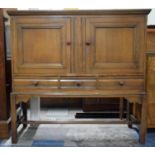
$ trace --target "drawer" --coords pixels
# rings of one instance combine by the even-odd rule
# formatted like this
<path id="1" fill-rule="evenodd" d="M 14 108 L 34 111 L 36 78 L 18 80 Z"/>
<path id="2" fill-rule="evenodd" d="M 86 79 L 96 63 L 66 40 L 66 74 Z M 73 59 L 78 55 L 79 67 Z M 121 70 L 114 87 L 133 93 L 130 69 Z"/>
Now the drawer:
<path id="1" fill-rule="evenodd" d="M 107 89 L 113 90 L 118 89 L 118 90 L 122 89 L 127 90 L 125 89 L 131 90 L 129 89 L 139 90 L 143 90 L 144 88 L 144 80 L 142 79 L 107 79 L 109 80 L 100 79 L 98 82 L 98 88 L 100 89 L 104 89 L 109 90 Z"/>
<path id="2" fill-rule="evenodd" d="M 18 87 L 22 87 L 27 88 L 25 87 L 38 88 L 51 88 L 68 89 L 96 89 L 96 79 L 94 78 L 95 79 L 87 78 L 65 78 L 61 77 L 63 78 L 58 78 L 46 80 L 42 79 L 43 80 L 39 79 L 40 80 L 34 79 L 14 79 L 13 83 L 16 88 Z"/>
<path id="3" fill-rule="evenodd" d="M 16 90 L 22 90 L 18 88 L 33 90 L 37 88 L 44 90 L 48 90 L 57 89 L 74 90 L 78 89 L 89 90 L 94 90 L 96 89 L 103 90 L 143 90 L 144 88 L 144 80 L 142 79 L 106 79 L 98 78 L 100 79 L 94 78 L 63 78 L 57 79 L 59 78 L 55 78 L 47 80 L 41 79 L 14 79 L 13 82 L 14 88 L 16 88 Z"/>
<path id="4" fill-rule="evenodd" d="M 61 88 L 64 89 L 73 89 L 71 88 L 76 89 L 96 89 L 96 79 L 91 79 L 87 78 L 89 79 L 64 79 L 60 80 Z"/>
<path id="5" fill-rule="evenodd" d="M 15 87 L 57 87 L 58 85 L 58 79 L 43 80 L 39 79 L 40 80 L 36 79 L 16 79 L 12 81 L 14 82 L 13 83 Z"/>

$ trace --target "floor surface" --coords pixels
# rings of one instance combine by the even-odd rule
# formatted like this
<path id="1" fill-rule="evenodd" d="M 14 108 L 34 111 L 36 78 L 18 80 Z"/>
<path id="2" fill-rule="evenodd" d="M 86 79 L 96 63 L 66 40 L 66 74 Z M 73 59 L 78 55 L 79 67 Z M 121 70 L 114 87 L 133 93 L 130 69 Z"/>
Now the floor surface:
<path id="1" fill-rule="evenodd" d="M 97 147 L 95 146 L 104 147 L 154 147 L 155 145 L 155 129 L 149 130 L 148 131 L 147 135 L 146 142 L 144 145 L 140 145 L 138 141 L 138 134 L 136 130 L 128 128 L 127 125 L 85 125 L 87 124 L 79 125 L 77 124 L 73 125 L 53 124 L 55 125 L 50 125 L 28 126 L 24 131 L 20 131 L 20 127 L 19 129 L 20 137 L 19 135 L 18 143 L 16 144 L 12 144 L 11 142 L 11 138 L 6 140 L 0 140 L 0 146 L 3 147 L 12 147 L 10 146 L 17 147 L 87 147 Z M 73 117 L 76 111 L 72 110 L 58 110 L 54 109 L 53 111 L 51 110 L 45 110 L 45 109 L 41 111 L 42 115 L 39 119 L 56 120 L 63 118 L 75 118 Z M 29 113 L 28 118 L 30 118 L 31 117 Z"/>

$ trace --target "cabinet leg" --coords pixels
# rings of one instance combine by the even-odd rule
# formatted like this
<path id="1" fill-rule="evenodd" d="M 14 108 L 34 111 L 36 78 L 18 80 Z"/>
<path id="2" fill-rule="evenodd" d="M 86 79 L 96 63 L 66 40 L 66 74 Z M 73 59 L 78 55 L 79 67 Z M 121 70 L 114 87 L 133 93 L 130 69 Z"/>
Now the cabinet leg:
<path id="1" fill-rule="evenodd" d="M 146 143 L 145 142 L 146 133 L 147 129 L 147 104 L 146 97 L 143 97 L 142 101 L 141 116 L 140 126 L 139 137 L 139 142 L 142 144 Z"/>
<path id="2" fill-rule="evenodd" d="M 17 127 L 16 123 L 17 119 L 16 108 L 16 100 L 15 95 L 11 95 L 11 123 L 12 137 L 12 143 L 17 143 Z"/>
<path id="3" fill-rule="evenodd" d="M 120 119 L 123 119 L 124 109 L 124 107 L 123 98 L 120 98 L 119 109 L 119 115 Z"/>
<path id="4" fill-rule="evenodd" d="M 24 103 L 23 101 L 22 106 L 23 114 L 24 118 L 24 122 L 28 121 L 27 120 L 27 103 Z M 27 124 L 23 124 L 23 127 L 26 128 L 27 126 Z"/>
<path id="5" fill-rule="evenodd" d="M 127 108 L 126 112 L 126 116 L 128 123 L 128 127 L 131 128 L 132 128 L 132 122 L 130 118 L 130 108 L 131 110 L 130 106 L 130 102 L 128 100 L 127 103 L 126 110 Z"/>
<path id="6" fill-rule="evenodd" d="M 128 126 L 130 128 L 132 128 L 132 123 L 129 119 Z"/>

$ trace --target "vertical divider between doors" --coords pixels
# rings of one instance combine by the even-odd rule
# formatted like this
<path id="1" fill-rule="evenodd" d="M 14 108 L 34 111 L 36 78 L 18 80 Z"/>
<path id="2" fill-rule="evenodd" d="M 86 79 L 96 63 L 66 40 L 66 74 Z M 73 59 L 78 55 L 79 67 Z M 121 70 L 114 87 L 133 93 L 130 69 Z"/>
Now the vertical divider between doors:
<path id="1" fill-rule="evenodd" d="M 75 61 L 74 60 L 75 55 L 74 57 L 75 53 L 75 36 L 74 31 L 75 33 L 75 27 L 74 29 L 75 25 L 74 27 L 75 18 L 73 17 L 71 17 L 70 30 L 70 36 L 71 34 L 70 39 L 71 43 L 70 56 L 70 72 L 73 73 L 74 73 L 75 69 L 74 64 Z"/>
<path id="2" fill-rule="evenodd" d="M 86 72 L 86 66 L 87 68 L 86 63 L 87 63 L 86 60 L 87 62 L 86 57 L 86 49 L 85 45 L 86 39 L 86 20 L 85 22 L 86 18 L 84 16 L 81 20 L 81 23 L 83 27 L 82 28 L 82 48 L 83 54 L 82 52 L 83 62 L 83 72 Z"/>
<path id="3" fill-rule="evenodd" d="M 74 19 L 74 42 L 75 42 L 74 47 L 75 45 L 74 51 L 74 55 L 75 53 L 74 57 L 75 59 L 74 58 L 75 62 L 74 60 L 75 69 L 75 73 L 83 73 L 83 67 L 84 69 L 83 63 L 84 59 L 83 61 L 83 43 L 82 36 L 83 38 L 82 34 L 83 34 L 82 28 L 83 30 L 82 25 L 82 16 L 76 16 Z"/>

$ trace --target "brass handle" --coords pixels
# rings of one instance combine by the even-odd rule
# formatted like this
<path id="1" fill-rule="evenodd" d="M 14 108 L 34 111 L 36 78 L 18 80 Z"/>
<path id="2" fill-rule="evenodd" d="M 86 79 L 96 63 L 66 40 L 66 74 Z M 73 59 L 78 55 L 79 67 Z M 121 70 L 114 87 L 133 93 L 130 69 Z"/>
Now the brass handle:
<path id="1" fill-rule="evenodd" d="M 119 85 L 122 86 L 124 86 L 125 82 L 124 84 L 124 81 L 119 81 Z"/>
<path id="2" fill-rule="evenodd" d="M 88 46 L 90 46 L 92 44 L 89 42 L 84 43 Z"/>
<path id="3" fill-rule="evenodd" d="M 33 84 L 36 88 L 39 84 L 38 80 L 37 82 L 34 82 Z"/>

